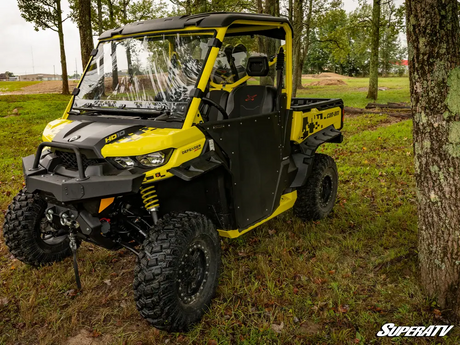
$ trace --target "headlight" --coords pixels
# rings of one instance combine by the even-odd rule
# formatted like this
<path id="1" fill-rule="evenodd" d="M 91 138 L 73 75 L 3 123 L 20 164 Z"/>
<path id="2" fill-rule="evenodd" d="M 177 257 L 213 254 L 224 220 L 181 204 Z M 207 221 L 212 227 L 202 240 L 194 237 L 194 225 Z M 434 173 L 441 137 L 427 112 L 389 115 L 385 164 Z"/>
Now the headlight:
<path id="1" fill-rule="evenodd" d="M 160 151 L 138 156 L 134 157 L 118 157 L 110 159 L 114 164 L 120 168 L 126 169 L 134 167 L 147 168 L 154 168 L 159 167 L 167 163 L 174 149 L 168 149 L 166 150 Z"/>
<path id="2" fill-rule="evenodd" d="M 123 168 L 130 168 L 135 166 L 135 163 L 133 159 L 129 157 L 118 157 L 113 160 Z"/>
<path id="3" fill-rule="evenodd" d="M 140 164 L 144 166 L 151 167 L 157 167 L 163 165 L 165 162 L 165 154 L 162 152 L 155 152 L 146 155 L 138 156 L 136 158 Z"/>

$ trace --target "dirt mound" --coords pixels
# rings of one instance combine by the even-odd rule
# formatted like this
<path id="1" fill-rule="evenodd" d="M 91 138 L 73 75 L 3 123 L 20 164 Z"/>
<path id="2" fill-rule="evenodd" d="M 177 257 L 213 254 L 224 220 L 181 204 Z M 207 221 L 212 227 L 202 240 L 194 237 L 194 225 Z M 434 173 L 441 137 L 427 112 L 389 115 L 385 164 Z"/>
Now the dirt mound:
<path id="1" fill-rule="evenodd" d="M 344 81 L 340 79 L 331 79 L 327 78 L 329 79 L 325 79 L 308 84 L 308 86 L 335 86 L 342 85 L 346 85 L 348 84 Z"/>
<path id="2" fill-rule="evenodd" d="M 321 79 L 325 78 L 342 79 L 350 79 L 351 77 L 346 76 L 335 73 L 331 73 L 327 72 L 328 73 L 312 74 L 307 74 L 302 76 L 303 78 L 310 79 Z"/>

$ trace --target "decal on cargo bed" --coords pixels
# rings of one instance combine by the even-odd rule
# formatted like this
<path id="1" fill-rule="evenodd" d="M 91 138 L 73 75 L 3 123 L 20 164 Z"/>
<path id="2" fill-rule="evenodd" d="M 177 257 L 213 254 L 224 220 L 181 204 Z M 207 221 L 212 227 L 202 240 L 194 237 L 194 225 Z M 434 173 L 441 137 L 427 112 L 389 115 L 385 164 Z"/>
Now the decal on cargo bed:
<path id="1" fill-rule="evenodd" d="M 302 135 L 302 139 L 304 139 L 308 136 L 324 128 L 325 123 L 324 120 L 330 119 L 341 115 L 341 110 L 337 110 L 326 113 L 323 112 L 315 114 L 311 116 L 307 116 L 302 119 L 302 126 L 303 130 Z"/>

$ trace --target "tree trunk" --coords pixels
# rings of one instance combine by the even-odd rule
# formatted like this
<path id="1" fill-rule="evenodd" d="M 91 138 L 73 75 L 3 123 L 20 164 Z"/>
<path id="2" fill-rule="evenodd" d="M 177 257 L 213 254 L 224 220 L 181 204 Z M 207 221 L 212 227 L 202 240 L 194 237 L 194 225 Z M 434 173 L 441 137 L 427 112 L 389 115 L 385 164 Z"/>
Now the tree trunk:
<path id="1" fill-rule="evenodd" d="M 102 4 L 102 0 L 97 0 L 97 5 L 98 23 L 98 31 L 99 37 L 103 32 L 103 21 Z"/>
<path id="2" fill-rule="evenodd" d="M 67 95 L 69 94 L 69 90 L 67 70 L 66 59 L 64 40 L 64 36 L 62 24 L 61 0 L 56 0 L 57 19 L 56 17 L 60 48 L 61 67 L 62 73 L 62 94 Z"/>
<path id="3" fill-rule="evenodd" d="M 91 16 L 91 0 L 78 0 L 78 22 L 80 38 L 81 54 L 82 66 L 84 70 L 89 60 L 91 52 L 94 48 L 92 33 Z"/>
<path id="4" fill-rule="evenodd" d="M 301 49 L 303 25 L 304 14 L 303 3 L 304 0 L 296 0 L 294 3 L 293 19 L 294 17 L 293 26 L 293 92 L 293 96 L 296 96 L 297 89 L 302 86 L 301 82 L 302 68 L 301 64 L 302 62 L 302 54 Z"/>
<path id="5" fill-rule="evenodd" d="M 116 88 L 118 84 L 118 68 L 117 64 L 116 47 L 116 42 L 112 41 L 111 46 L 112 68 L 112 90 L 113 92 Z M 116 28 L 114 9 L 113 5 L 112 0 L 108 0 L 109 13 L 109 17 L 111 28 Z"/>
<path id="6" fill-rule="evenodd" d="M 379 56 L 380 25 L 381 5 L 381 0 L 373 0 L 372 26 L 371 50 L 370 69 L 369 89 L 368 91 L 367 98 L 371 99 L 376 100 L 378 96 L 378 78 Z"/>
<path id="7" fill-rule="evenodd" d="M 460 69 L 458 4 L 456 0 L 407 0 L 407 34 L 409 51 L 411 100 L 414 117 L 413 125 L 415 161 L 415 174 L 418 200 L 419 258 L 422 286 L 428 295 L 435 298 L 440 308 L 451 310 L 456 321 L 460 321 L 460 259 L 459 255 L 460 245 L 459 231 L 460 227 L 460 103 L 458 99 L 460 88 Z"/>
<path id="8" fill-rule="evenodd" d="M 109 10 L 109 17 L 111 29 L 114 29 L 116 25 L 115 20 L 114 8 L 113 5 L 112 0 L 108 0 L 107 2 Z"/>
<path id="9" fill-rule="evenodd" d="M 301 50 L 301 56 L 299 60 L 299 72 L 296 77 L 298 79 L 294 81 L 296 85 L 296 89 L 302 87 L 302 79 L 303 67 L 308 54 L 310 42 L 311 24 L 312 20 L 313 4 L 313 0 L 309 0 L 308 6 L 309 6 L 308 12 L 305 24 L 306 28 L 306 30 L 304 38 L 303 47 Z"/>
<path id="10" fill-rule="evenodd" d="M 258 49 L 259 52 L 265 51 L 265 47 L 264 44 L 265 44 L 264 40 L 262 36 L 258 36 L 256 37 Z M 257 13 L 262 14 L 264 13 L 263 0 L 257 0 L 256 4 L 257 6 Z"/>

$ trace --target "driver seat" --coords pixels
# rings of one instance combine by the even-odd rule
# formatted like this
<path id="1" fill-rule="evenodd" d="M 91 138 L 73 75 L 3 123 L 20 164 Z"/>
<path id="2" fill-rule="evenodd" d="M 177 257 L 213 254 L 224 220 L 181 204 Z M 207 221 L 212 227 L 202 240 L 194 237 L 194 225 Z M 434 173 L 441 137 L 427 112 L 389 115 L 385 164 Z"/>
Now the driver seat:
<path id="1" fill-rule="evenodd" d="M 227 104 L 226 111 L 229 116 L 229 119 L 246 116 L 266 114 L 274 112 L 276 108 L 277 89 L 273 86 L 267 85 L 252 85 L 242 84 L 231 91 Z M 268 57 L 264 56 L 253 56 L 248 59 L 246 71 L 249 76 L 267 76 L 269 71 Z"/>

